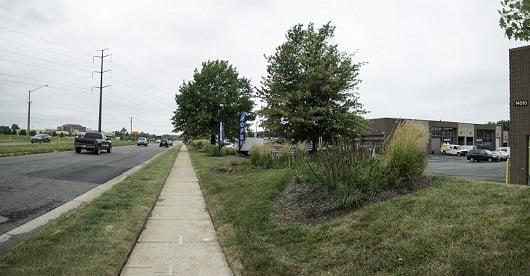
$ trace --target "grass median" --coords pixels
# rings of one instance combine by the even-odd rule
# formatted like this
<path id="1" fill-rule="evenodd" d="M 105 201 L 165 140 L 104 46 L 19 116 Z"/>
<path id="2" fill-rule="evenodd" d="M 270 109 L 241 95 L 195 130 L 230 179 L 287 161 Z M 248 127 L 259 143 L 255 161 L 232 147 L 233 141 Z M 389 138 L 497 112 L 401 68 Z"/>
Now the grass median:
<path id="1" fill-rule="evenodd" d="M 203 153 L 191 151 L 191 158 L 200 179 L 206 202 L 230 265 L 238 273 L 254 275 L 283 274 L 337 274 L 341 275 L 390 274 L 416 275 L 483 274 L 524 275 L 530 271 L 530 188 L 524 187 L 444 177 L 435 177 L 432 186 L 407 195 L 399 196 L 358 209 L 330 219 L 324 219 L 316 223 L 278 225 L 273 222 L 273 201 L 280 195 L 290 179 L 291 172 L 287 169 L 270 169 L 262 170 L 245 167 L 245 160 L 236 156 L 210 157 Z"/>
<path id="2" fill-rule="evenodd" d="M 33 154 L 64 151 L 73 151 L 74 147 L 74 139 L 67 139 L 59 142 L 41 143 L 28 144 L 24 144 L 0 145 L 0 157 L 12 156 Z M 131 141 L 113 140 L 112 143 L 113 147 L 119 146 L 132 145 L 137 143 L 135 141 Z"/>
<path id="3" fill-rule="evenodd" d="M 91 202 L 62 216 L 39 231 L 16 247 L 0 261 L 0 275 L 117 275 L 125 263 L 161 190 L 176 158 L 179 149 L 175 147 L 153 160 L 141 169 L 117 184 L 109 190 Z"/>

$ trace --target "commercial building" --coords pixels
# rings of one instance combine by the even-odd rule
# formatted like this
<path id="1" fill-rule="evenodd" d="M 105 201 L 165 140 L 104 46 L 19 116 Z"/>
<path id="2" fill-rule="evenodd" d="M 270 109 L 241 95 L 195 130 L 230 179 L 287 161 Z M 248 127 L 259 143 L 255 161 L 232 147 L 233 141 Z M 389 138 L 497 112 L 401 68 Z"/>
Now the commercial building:
<path id="1" fill-rule="evenodd" d="M 78 133 L 83 132 L 83 133 L 87 131 L 86 127 L 84 127 L 78 124 L 65 124 L 56 128 L 59 131 L 68 131 L 73 134 L 77 134 Z"/>
<path id="2" fill-rule="evenodd" d="M 503 133 L 501 125 L 463 123 L 459 122 L 425 120 L 393 118 L 379 118 L 375 119 L 370 119 L 371 128 L 367 135 L 362 137 L 362 142 L 365 146 L 374 147 L 377 152 L 385 139 L 391 135 L 394 129 L 399 122 L 406 121 L 414 122 L 423 126 L 430 132 L 429 151 L 434 154 L 440 153 L 440 148 L 443 143 L 474 146 L 478 148 L 485 149 L 494 150 L 498 147 L 503 146 Z"/>
<path id="3" fill-rule="evenodd" d="M 510 182 L 517 184 L 529 184 L 530 152 L 530 109 L 529 105 L 530 95 L 530 46 L 524 47 L 510 49 L 509 53 L 510 73 L 510 133 L 509 137 L 511 150 L 511 159 Z"/>

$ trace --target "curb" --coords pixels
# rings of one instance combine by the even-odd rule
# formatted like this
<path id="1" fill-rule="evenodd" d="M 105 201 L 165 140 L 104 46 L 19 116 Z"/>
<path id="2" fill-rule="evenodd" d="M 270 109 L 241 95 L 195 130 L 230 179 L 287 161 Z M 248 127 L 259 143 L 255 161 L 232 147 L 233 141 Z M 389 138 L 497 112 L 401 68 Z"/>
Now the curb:
<path id="1" fill-rule="evenodd" d="M 0 244 L 1 244 L 7 241 L 12 237 L 17 235 L 27 233 L 45 225 L 52 220 L 57 218 L 69 211 L 75 209 L 84 204 L 90 202 L 115 185 L 130 175 L 134 173 L 159 156 L 168 151 L 165 151 L 157 154 L 148 160 L 130 169 L 110 180 L 92 189 L 46 213 L 27 222 L 1 235 L 0 236 Z"/>

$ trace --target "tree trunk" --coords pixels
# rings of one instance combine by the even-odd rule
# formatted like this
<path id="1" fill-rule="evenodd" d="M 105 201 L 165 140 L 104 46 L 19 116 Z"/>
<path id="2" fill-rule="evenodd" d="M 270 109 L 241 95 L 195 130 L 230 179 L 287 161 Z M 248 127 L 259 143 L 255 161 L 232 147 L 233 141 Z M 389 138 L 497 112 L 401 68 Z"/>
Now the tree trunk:
<path id="1" fill-rule="evenodd" d="M 210 137 L 210 143 L 213 145 L 215 145 L 216 141 L 216 136 L 212 134 Z"/>

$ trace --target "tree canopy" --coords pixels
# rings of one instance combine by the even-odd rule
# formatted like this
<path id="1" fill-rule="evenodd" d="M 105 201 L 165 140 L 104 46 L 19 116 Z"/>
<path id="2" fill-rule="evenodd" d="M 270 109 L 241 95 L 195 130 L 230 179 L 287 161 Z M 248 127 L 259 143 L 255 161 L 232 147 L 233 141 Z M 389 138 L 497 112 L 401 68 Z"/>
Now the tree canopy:
<path id="1" fill-rule="evenodd" d="M 220 119 L 223 119 L 225 123 L 225 133 L 228 138 L 236 137 L 238 129 L 239 112 L 243 111 L 248 113 L 251 121 L 253 116 L 251 113 L 254 103 L 251 99 L 252 94 L 252 90 L 249 79 L 240 77 L 236 69 L 226 61 L 221 61 L 217 60 L 204 62 L 200 71 L 196 69 L 193 76 L 193 80 L 183 83 L 180 87 L 175 99 L 177 104 L 177 108 L 172 118 L 172 122 L 175 132 L 183 131 L 183 135 L 187 138 L 210 137 L 210 142 L 215 143 L 215 137 L 218 132 Z"/>
<path id="2" fill-rule="evenodd" d="M 280 45 L 272 56 L 268 56 L 267 76 L 263 78 L 259 95 L 265 101 L 266 105 L 260 112 L 264 115 L 265 119 L 263 124 L 266 129 L 298 141 L 312 141 L 314 146 L 321 136 L 325 142 L 329 142 L 338 137 L 354 137 L 362 133 L 366 127 L 366 121 L 360 116 L 365 113 L 358 99 L 357 89 L 360 82 L 358 78 L 359 70 L 363 63 L 353 61 L 354 55 L 339 51 L 338 46 L 330 41 L 334 35 L 335 27 L 328 23 L 317 30 L 312 22 L 306 28 L 301 24 L 292 27 L 287 33 L 285 42 Z"/>
<path id="3" fill-rule="evenodd" d="M 512 39 L 524 41 L 528 41 L 530 38 L 530 0 L 505 0 L 501 1 L 502 8 L 499 11 L 500 16 L 499 23 L 500 25 L 505 31 L 506 36 L 510 39 Z"/>

